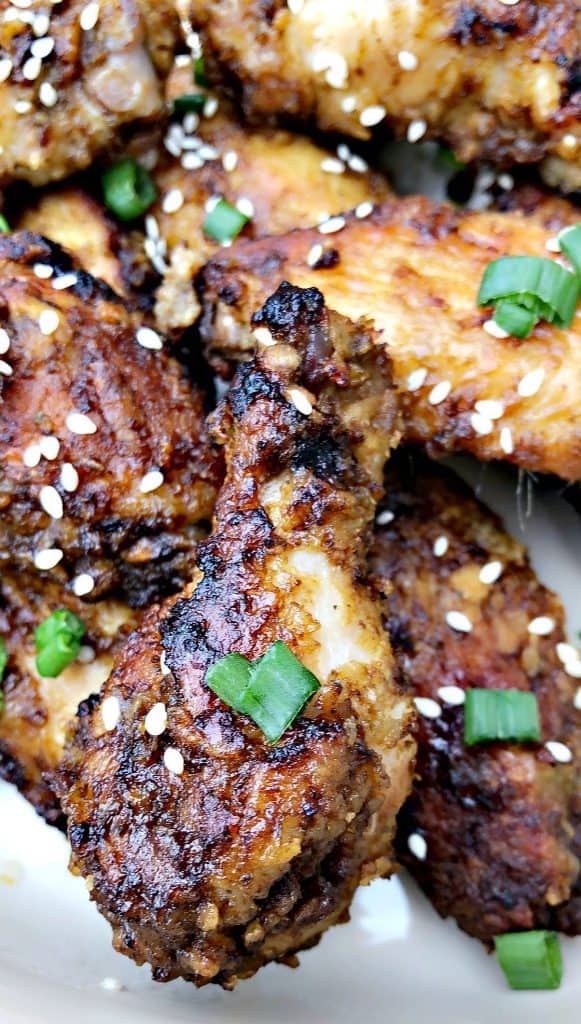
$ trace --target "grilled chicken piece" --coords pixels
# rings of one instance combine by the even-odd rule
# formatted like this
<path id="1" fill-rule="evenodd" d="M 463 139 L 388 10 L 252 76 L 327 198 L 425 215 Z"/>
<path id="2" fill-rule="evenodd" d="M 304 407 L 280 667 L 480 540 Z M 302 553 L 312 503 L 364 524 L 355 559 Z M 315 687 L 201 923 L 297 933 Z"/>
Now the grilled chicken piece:
<path id="1" fill-rule="evenodd" d="M 62 756 L 66 730 L 76 713 L 79 703 L 98 690 L 111 671 L 114 651 L 138 620 L 138 614 L 119 601 L 109 599 L 89 604 L 62 590 L 60 586 L 46 579 L 26 577 L 3 571 L 0 583 L 0 633 L 6 646 L 8 661 L 0 689 L 0 776 L 15 785 L 49 823 L 65 827 L 58 800 L 46 776 L 57 768 Z M 41 678 L 35 666 L 34 631 L 52 612 L 65 606 L 83 621 L 87 631 L 83 641 L 82 655 L 56 678 Z"/>
<path id="2" fill-rule="evenodd" d="M 105 0 L 88 11 L 86 0 L 69 0 L 56 6 L 35 0 L 17 7 L 1 0 L 0 45 L 2 54 L 0 69 L 0 183 L 22 178 L 36 185 L 64 177 L 89 165 L 97 154 L 110 147 L 120 129 L 130 123 L 153 120 L 164 112 L 163 94 L 150 53 L 150 49 L 161 71 L 166 66 L 170 36 L 177 37 L 177 23 L 171 0 Z M 152 39 L 146 37 L 147 23 L 151 23 Z"/>
<path id="3" fill-rule="evenodd" d="M 181 368 L 162 351 L 147 350 L 138 340 L 162 346 L 158 335 L 142 331 L 140 321 L 108 287 L 79 269 L 59 247 L 26 232 L 0 238 L 0 341 L 3 353 L 0 365 L 0 566 L 38 572 L 38 553 L 49 549 L 62 558 L 49 576 L 79 594 L 91 594 L 91 599 L 118 588 L 133 605 L 142 606 L 189 580 L 195 543 L 206 534 L 222 472 L 221 457 L 206 432 L 202 394 L 185 381 Z"/>
<path id="4" fill-rule="evenodd" d="M 391 871 L 391 842 L 396 814 L 409 789 L 414 744 L 410 737 L 410 703 L 394 682 L 392 657 L 379 608 L 362 580 L 368 536 L 386 458 L 399 433 L 387 359 L 363 323 L 353 324 L 326 310 L 320 292 L 283 287 L 266 304 L 256 321 L 269 345 L 239 373 L 214 422 L 217 435 L 226 443 L 227 478 L 219 497 L 213 535 L 199 547 L 198 574 L 183 596 L 149 615 L 124 649 L 99 699 L 80 709 L 76 733 L 69 744 L 58 786 L 69 825 L 73 870 L 91 877 L 91 895 L 113 926 L 115 947 L 140 962 L 149 962 L 158 981 L 181 976 L 200 986 L 213 981 L 229 988 L 268 961 L 283 959 L 316 942 L 327 926 L 345 919 L 358 882 Z M 251 720 L 228 709 L 204 683 L 206 668 L 233 650 L 255 660 L 276 640 L 283 640 L 318 678 L 322 688 L 276 745 L 270 745 Z M 145 718 L 158 703 L 162 726 L 147 729 Z"/>
<path id="5" fill-rule="evenodd" d="M 200 292 L 204 306 L 203 331 L 211 361 L 225 375 L 231 364 L 249 356 L 256 341 L 247 326 L 250 314 L 283 279 L 302 287 L 318 285 L 330 306 L 353 319 L 367 314 L 388 346 L 402 399 L 408 441 L 425 443 L 432 454 L 455 450 L 469 451 L 482 460 L 504 458 L 530 470 L 550 472 L 569 480 L 581 479 L 581 429 L 578 412 L 581 383 L 581 311 L 567 332 L 541 322 L 527 340 L 492 338 L 483 327 L 492 314 L 475 306 L 482 274 L 490 261 L 504 255 L 532 254 L 550 256 L 545 245 L 552 232 L 544 223 L 550 215 L 548 206 L 539 217 L 493 212 L 463 212 L 421 197 L 387 201 L 364 220 L 348 215 L 344 228 L 324 237 L 316 229 L 296 231 L 280 237 L 239 244 L 211 259 L 200 277 Z M 577 217 L 570 206 L 570 223 Z"/>
<path id="6" fill-rule="evenodd" d="M 556 926 L 572 934 L 581 934 L 581 808 L 579 804 L 581 759 L 581 714 L 573 705 L 578 682 L 565 673 L 555 646 L 565 641 L 563 608 L 557 597 L 538 581 L 520 544 L 507 535 L 497 517 L 484 507 L 454 475 L 424 461 L 414 465 L 403 457 L 386 473 L 387 498 L 381 511 L 393 513 L 392 521 L 376 530 L 371 566 L 377 587 L 387 595 L 386 623 L 399 666 L 419 708 L 417 782 L 399 818 L 398 853 L 442 916 L 453 915 L 465 931 L 487 942 L 504 931 Z M 463 737 L 463 692 L 471 688 L 510 689 L 533 692 L 538 700 L 544 745 L 487 744 L 465 748 Z M 457 610 L 467 617 L 472 630 L 461 633 L 446 623 L 446 613 Z M 542 617 L 549 632 L 545 635 L 529 631 L 530 624 Z M 550 748 L 553 741 L 566 746 Z"/>
<path id="7" fill-rule="evenodd" d="M 367 138 L 375 125 L 380 133 L 387 123 L 396 134 L 412 140 L 433 135 L 451 146 L 462 161 L 485 159 L 501 163 L 531 163 L 547 158 L 549 176 L 572 191 L 581 187 L 581 89 L 579 78 L 581 28 L 576 0 L 524 0 L 509 6 L 497 0 L 473 0 L 469 2 L 426 0 L 412 4 L 404 0 L 393 0 L 363 5 L 355 0 L 305 0 L 292 12 L 284 0 L 182 0 L 177 6 L 190 12 L 195 28 L 201 31 L 206 59 L 213 75 L 222 79 L 241 103 L 246 115 L 260 120 L 284 117 L 315 123 L 324 130 L 336 130 L 358 138 Z"/>

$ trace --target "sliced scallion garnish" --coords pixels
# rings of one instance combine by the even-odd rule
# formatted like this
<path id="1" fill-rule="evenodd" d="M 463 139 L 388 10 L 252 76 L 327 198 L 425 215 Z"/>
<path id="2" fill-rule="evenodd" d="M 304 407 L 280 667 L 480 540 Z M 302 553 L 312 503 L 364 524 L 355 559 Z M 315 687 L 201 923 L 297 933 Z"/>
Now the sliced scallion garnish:
<path id="1" fill-rule="evenodd" d="M 531 256 L 500 257 L 488 264 L 483 276 L 477 299 L 478 306 L 497 306 L 503 301 L 522 306 L 535 314 L 535 323 L 543 318 L 565 329 L 571 325 L 581 291 L 581 278 L 565 269 L 553 260 Z"/>
<path id="2" fill-rule="evenodd" d="M 125 158 L 107 169 L 104 173 L 102 179 L 104 200 L 107 207 L 120 219 L 124 221 L 132 220 L 141 216 L 148 210 L 157 197 L 157 191 L 148 173 L 142 165 L 132 158 Z"/>
<path id="3" fill-rule="evenodd" d="M 205 65 L 203 56 L 198 56 L 194 62 L 194 83 L 202 87 L 206 87 L 210 84 L 206 74 Z"/>
<path id="4" fill-rule="evenodd" d="M 538 321 L 537 315 L 532 311 L 517 303 L 510 301 L 504 300 L 498 303 L 494 315 L 494 322 L 511 336 L 519 338 L 527 338 Z"/>
<path id="5" fill-rule="evenodd" d="M 563 971 L 561 952 L 557 935 L 549 931 L 536 930 L 527 932 L 509 933 L 495 937 L 495 947 L 499 963 L 511 988 L 519 990 L 551 990 L 559 988 L 562 979 Z"/>
<path id="6" fill-rule="evenodd" d="M 35 631 L 34 637 L 37 650 L 36 665 L 39 674 L 45 677 L 56 677 L 78 656 L 85 631 L 85 627 L 81 620 L 73 613 L 64 608 L 54 611 Z"/>
<path id="7" fill-rule="evenodd" d="M 220 699 L 234 710 L 240 713 L 244 713 L 242 698 L 250 681 L 252 665 L 243 655 L 233 652 L 211 666 L 206 673 L 206 682 L 209 687 Z"/>
<path id="8" fill-rule="evenodd" d="M 4 215 L 0 214 L 0 233 L 9 233 L 11 229 L 7 220 Z"/>
<path id="9" fill-rule="evenodd" d="M 581 223 L 573 226 L 566 228 L 558 234 L 558 240 L 561 251 L 565 254 L 574 268 L 578 275 L 581 275 Z"/>
<path id="10" fill-rule="evenodd" d="M 64 608 L 60 608 L 52 613 L 35 629 L 34 636 L 36 646 L 38 651 L 54 640 L 55 636 L 61 633 L 67 633 L 79 640 L 85 635 L 85 627 L 81 620 L 72 612 L 68 609 Z"/>
<path id="11" fill-rule="evenodd" d="M 180 115 L 193 112 L 200 115 L 203 111 L 207 97 L 205 93 L 185 94 L 174 99 L 172 105 L 172 112 Z"/>
<path id="12" fill-rule="evenodd" d="M 467 691 L 464 710 L 464 740 L 467 745 L 498 741 L 529 742 L 540 740 L 540 725 L 537 699 L 535 694 L 516 690 L 471 689 Z"/>
<path id="13" fill-rule="evenodd" d="M 221 198 L 207 213 L 203 223 L 203 231 L 210 237 L 220 243 L 233 241 L 240 233 L 250 218 L 225 200 Z"/>

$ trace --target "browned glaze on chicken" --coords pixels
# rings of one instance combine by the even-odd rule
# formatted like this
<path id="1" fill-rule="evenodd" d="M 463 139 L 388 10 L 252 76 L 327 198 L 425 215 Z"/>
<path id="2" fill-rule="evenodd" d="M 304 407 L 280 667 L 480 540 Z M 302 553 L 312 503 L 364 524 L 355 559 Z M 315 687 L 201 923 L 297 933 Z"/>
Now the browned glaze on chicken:
<path id="1" fill-rule="evenodd" d="M 496 0 L 424 0 L 411 4 L 406 0 L 362 4 L 356 0 L 305 0 L 291 9 L 284 0 L 180 0 L 179 6 L 190 11 L 194 26 L 201 31 L 205 55 L 214 75 L 225 81 L 248 115 L 260 120 L 284 117 L 304 121 L 360 138 L 389 128 L 412 141 L 433 135 L 446 141 L 464 161 L 481 158 L 495 162 L 526 163 L 549 158 L 549 174 L 571 190 L 581 187 L 581 88 L 579 72 L 581 29 L 579 8 L 575 0 L 525 0 L 509 5 Z"/>
<path id="2" fill-rule="evenodd" d="M 330 305 L 354 319 L 366 314 L 389 349 L 402 399 L 408 440 L 425 443 L 433 454 L 455 450 L 469 451 L 481 459 L 506 459 L 531 470 L 551 472 L 569 480 L 581 479 L 581 431 L 578 408 L 581 385 L 581 308 L 569 330 L 560 330 L 546 323 L 539 324 L 527 340 L 495 339 L 483 328 L 492 312 L 477 308 L 476 299 L 483 272 L 490 261 L 501 256 L 527 254 L 550 256 L 545 244 L 551 236 L 542 212 L 539 218 L 518 213 L 465 212 L 419 197 L 388 201 L 363 219 L 354 214 L 336 223 L 336 232 L 324 235 L 316 229 L 295 231 L 284 236 L 238 244 L 211 260 L 201 275 L 200 292 L 205 309 L 203 329 L 210 357 L 219 372 L 228 373 L 228 364 L 247 357 L 256 343 L 248 327 L 249 315 L 282 279 L 302 287 L 318 285 Z M 578 219 L 574 207 L 570 207 L 570 223 Z M 497 403 L 477 408 L 478 401 Z"/>
<path id="3" fill-rule="evenodd" d="M 197 576 L 182 596 L 150 614 L 128 642 L 99 698 L 82 707 L 58 783 L 73 849 L 72 869 L 91 878 L 91 895 L 113 926 L 115 947 L 140 962 L 149 962 L 158 981 L 181 976 L 199 985 L 215 982 L 229 988 L 270 960 L 284 959 L 315 943 L 327 926 L 347 918 L 350 901 L 358 883 L 389 871 L 395 816 L 409 790 L 413 744 L 409 735 L 410 705 L 394 681 L 392 656 L 377 603 L 363 581 L 367 544 L 385 459 L 400 433 L 387 358 L 363 323 L 353 324 L 326 310 L 321 293 L 282 286 L 256 318 L 266 344 L 253 362 L 241 368 L 213 423 L 226 448 L 227 478 L 218 498 L 213 535 L 199 547 Z M 234 649 L 254 661 L 276 640 L 283 640 L 319 679 L 322 688 L 279 741 L 271 746 L 251 720 L 230 710 L 204 684 L 206 668 Z M 155 704 L 166 719 L 159 736 L 152 736 L 144 721 Z"/>
<path id="4" fill-rule="evenodd" d="M 137 607 L 173 590 L 190 577 L 194 546 L 206 532 L 221 476 L 221 457 L 209 438 L 204 421 L 203 396 L 186 381 L 180 366 L 164 353 L 160 336 L 143 333 L 139 319 L 103 284 L 79 269 L 61 249 L 35 235 L 20 233 L 0 238 L 0 316 L 2 355 L 0 382 L 0 564 L 36 572 L 35 557 L 47 548 L 63 554 L 49 577 L 78 592 L 78 575 L 82 577 L 81 591 L 92 599 L 119 587 Z M 160 347 L 148 350 L 140 342 Z"/>
<path id="5" fill-rule="evenodd" d="M 393 520 L 376 529 L 371 565 L 378 589 L 386 595 L 386 623 L 396 657 L 411 693 L 419 700 L 417 782 L 399 818 L 398 853 L 442 916 L 453 915 L 463 929 L 486 942 L 501 932 L 555 925 L 576 935 L 581 931 L 579 874 L 581 847 L 581 814 L 571 805 L 576 791 L 578 801 L 581 758 L 581 714 L 573 708 L 577 681 L 566 674 L 555 647 L 565 640 L 563 607 L 557 597 L 537 580 L 522 546 L 506 534 L 499 519 L 483 506 L 455 475 L 425 461 L 413 462 L 405 453 L 386 474 L 387 497 L 378 516 L 380 524 L 392 512 Z M 464 745 L 463 691 L 473 688 L 516 689 L 537 695 L 542 731 L 541 745 L 488 744 L 470 747 Z M 459 632 L 446 622 L 447 612 L 458 611 L 469 618 L 470 632 Z M 543 744 L 552 741 L 566 744 L 560 756 L 572 756 L 571 763 L 560 763 Z M 542 616 L 550 618 L 548 635 L 530 633 L 530 623 Z"/>

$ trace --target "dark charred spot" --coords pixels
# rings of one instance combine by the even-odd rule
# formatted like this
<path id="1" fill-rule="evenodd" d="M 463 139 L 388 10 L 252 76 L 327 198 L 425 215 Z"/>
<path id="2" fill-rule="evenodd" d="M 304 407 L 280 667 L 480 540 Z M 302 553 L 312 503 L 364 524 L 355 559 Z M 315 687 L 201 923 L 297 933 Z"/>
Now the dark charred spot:
<path id="1" fill-rule="evenodd" d="M 339 265 L 340 261 L 340 251 L 334 247 L 325 249 L 317 262 L 313 264 L 313 269 L 318 270 L 331 269 Z"/>
<path id="2" fill-rule="evenodd" d="M 267 299 L 262 308 L 252 318 L 252 324 L 266 326 L 276 336 L 282 336 L 286 340 L 296 334 L 297 329 L 306 329 L 327 320 L 324 298 L 321 292 L 315 288 L 300 289 L 285 281 L 281 283 L 275 293 Z"/>
<path id="3" fill-rule="evenodd" d="M 83 822 L 84 823 L 72 824 L 69 830 L 69 839 L 73 848 L 77 849 L 79 847 L 89 842 L 91 835 L 91 828 L 89 823 Z"/>
<path id="4" fill-rule="evenodd" d="M 77 712 L 77 717 L 82 719 L 90 716 L 100 703 L 101 697 L 99 693 L 93 693 L 79 704 Z"/>
<path id="5" fill-rule="evenodd" d="M 461 45 L 465 46 L 471 43 L 480 46 L 489 44 L 492 32 L 499 32 L 505 34 L 515 34 L 519 28 L 518 21 L 508 13 L 503 19 L 489 19 L 472 4 L 461 4 L 459 8 L 450 37 Z"/>
<path id="6" fill-rule="evenodd" d="M 235 419 L 240 421 L 251 405 L 259 399 L 275 399 L 280 397 L 280 389 L 277 383 L 273 382 L 256 364 L 254 360 L 240 366 L 226 399 Z"/>
<path id="7" fill-rule="evenodd" d="M 566 96 L 569 99 L 576 94 L 581 92 L 581 58 L 580 58 L 573 61 L 568 71 L 566 83 Z"/>
<path id="8" fill-rule="evenodd" d="M 294 453 L 291 460 L 291 468 L 295 471 L 302 469 L 307 469 L 314 473 L 317 477 L 335 485 L 346 484 L 348 478 L 352 477 L 352 459 L 346 438 L 341 435 L 337 436 L 326 429 L 313 434 L 306 433 L 298 439 Z"/>

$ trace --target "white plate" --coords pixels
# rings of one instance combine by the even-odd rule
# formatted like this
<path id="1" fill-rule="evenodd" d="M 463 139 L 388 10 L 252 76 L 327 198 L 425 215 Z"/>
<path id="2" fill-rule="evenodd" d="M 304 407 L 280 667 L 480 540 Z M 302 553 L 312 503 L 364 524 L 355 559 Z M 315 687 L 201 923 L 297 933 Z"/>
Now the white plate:
<path id="1" fill-rule="evenodd" d="M 451 921 L 442 922 L 408 879 L 378 882 L 358 894 L 350 924 L 331 930 L 316 949 L 302 955 L 298 972 L 273 964 L 230 994 L 210 987 L 199 992 L 182 982 L 154 985 L 147 972 L 111 951 L 109 928 L 89 902 L 83 882 L 66 874 L 67 846 L 65 839 L 42 823 L 20 797 L 7 786 L 0 786 L 0 875 L 13 877 L 13 884 L 0 883 L 0 1024 L 148 1024 L 152 1022 L 201 1024 L 351 1024 L 355 1020 L 375 1024 L 545 1024 L 550 1018 L 562 1024 L 579 1024 L 581 1012 L 581 940 L 562 940 L 566 973 L 562 989 L 553 993 L 516 993 L 508 991 L 494 958 L 487 955 L 480 944 L 462 934 Z M 460 460 L 461 470 L 502 515 L 512 531 L 530 544 L 535 564 L 543 580 L 558 590 L 568 606 L 571 632 L 581 629 L 581 607 L 578 597 L 581 574 L 580 520 L 558 496 L 535 493 L 532 516 L 519 528 L 525 509 L 519 514 L 514 474 Z M 101 981 L 113 978 L 123 989 L 105 992 Z"/>

